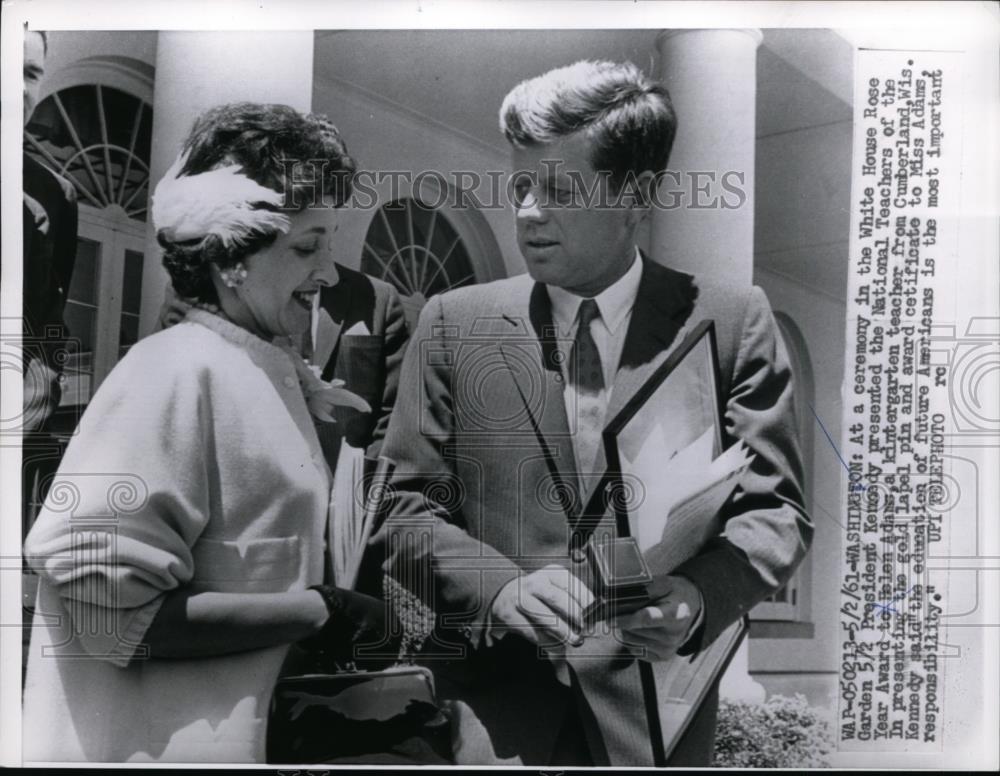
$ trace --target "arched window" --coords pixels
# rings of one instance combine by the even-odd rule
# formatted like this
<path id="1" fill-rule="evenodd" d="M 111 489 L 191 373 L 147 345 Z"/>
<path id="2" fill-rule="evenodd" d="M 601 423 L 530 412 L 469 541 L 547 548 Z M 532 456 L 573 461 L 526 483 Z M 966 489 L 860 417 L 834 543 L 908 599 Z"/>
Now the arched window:
<path id="1" fill-rule="evenodd" d="M 73 183 L 80 201 L 98 209 L 118 206 L 127 217 L 144 221 L 146 216 L 153 109 L 139 98 L 117 89 L 99 84 L 85 84 L 68 88 L 50 95 L 36 107 L 25 133 L 26 151 Z"/>
<path id="2" fill-rule="evenodd" d="M 85 405 L 97 386 L 128 348 L 137 341 L 147 212 L 152 126 L 152 107 L 140 97 L 101 83 L 85 83 L 64 87 L 39 102 L 24 131 L 24 150 L 72 184 L 80 206 L 76 259 L 64 316 L 74 344 L 64 369 L 66 380 L 61 406 Z"/>
<path id="3" fill-rule="evenodd" d="M 395 286 L 401 295 L 408 322 L 412 331 L 420 311 L 430 296 L 447 290 L 492 279 L 489 275 L 477 270 L 473 246 L 461 235 L 461 226 L 449 218 L 442 209 L 430 207 L 418 198 L 409 197 L 391 201 L 378 209 L 365 236 L 361 266 L 363 272 L 385 280 Z"/>

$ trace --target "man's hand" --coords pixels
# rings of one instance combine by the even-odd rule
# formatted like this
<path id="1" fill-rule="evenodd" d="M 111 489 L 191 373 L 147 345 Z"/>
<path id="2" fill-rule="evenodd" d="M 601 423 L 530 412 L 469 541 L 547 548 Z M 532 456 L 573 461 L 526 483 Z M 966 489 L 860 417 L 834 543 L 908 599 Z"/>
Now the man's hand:
<path id="1" fill-rule="evenodd" d="M 23 432 L 38 430 L 55 411 L 59 404 L 62 392 L 58 373 L 39 359 L 33 359 L 29 364 L 24 374 L 23 391 Z"/>
<path id="2" fill-rule="evenodd" d="M 568 642 L 574 646 L 582 645 L 583 611 L 595 599 L 587 586 L 564 567 L 553 564 L 514 579 L 502 588 L 493 603 L 491 611 L 494 625 L 506 631 L 513 631 L 542 647 L 554 647 Z"/>
<path id="3" fill-rule="evenodd" d="M 627 615 L 617 618 L 615 625 L 621 632 L 621 641 L 633 655 L 648 661 L 657 661 L 670 659 L 689 637 L 692 626 L 697 620 L 702 608 L 701 594 L 697 587 L 685 577 L 669 576 L 663 580 L 663 594 L 654 604 Z"/>

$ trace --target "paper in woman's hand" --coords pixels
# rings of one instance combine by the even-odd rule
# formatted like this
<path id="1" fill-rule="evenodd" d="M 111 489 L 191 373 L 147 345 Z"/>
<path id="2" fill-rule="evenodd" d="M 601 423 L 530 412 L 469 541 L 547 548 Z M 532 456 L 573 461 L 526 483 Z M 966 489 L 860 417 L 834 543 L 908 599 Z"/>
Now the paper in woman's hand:
<path id="1" fill-rule="evenodd" d="M 364 552 L 388 491 L 387 485 L 396 464 L 390 459 L 380 455 L 371 478 L 367 496 L 363 485 L 365 466 L 364 450 L 350 446 L 345 440 L 341 447 L 335 471 L 330 514 L 329 546 L 333 569 L 333 577 L 340 588 L 352 589 L 356 583 Z"/>
<path id="2" fill-rule="evenodd" d="M 329 545 L 335 583 L 340 587 L 353 588 L 360 563 L 364 505 L 361 498 L 362 490 L 361 485 L 364 466 L 364 450 L 350 446 L 346 441 L 341 445 L 334 473 L 330 518 Z"/>

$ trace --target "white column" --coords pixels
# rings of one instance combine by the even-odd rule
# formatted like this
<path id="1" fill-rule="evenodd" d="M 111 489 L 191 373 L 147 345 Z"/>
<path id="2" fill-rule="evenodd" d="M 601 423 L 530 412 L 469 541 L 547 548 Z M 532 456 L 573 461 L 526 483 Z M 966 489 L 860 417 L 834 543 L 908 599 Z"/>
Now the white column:
<path id="1" fill-rule="evenodd" d="M 669 91 L 678 116 L 678 131 L 668 167 L 680 174 L 680 181 L 667 177 L 659 187 L 660 205 L 671 205 L 679 190 L 685 192 L 678 207 L 656 207 L 652 208 L 650 250 L 655 259 L 683 271 L 727 277 L 740 284 L 752 282 L 753 252 L 753 206 L 756 88 L 756 50 L 763 37 L 759 30 L 696 29 L 663 31 L 657 38 L 660 66 L 658 75 Z M 738 197 L 722 188 L 722 176 L 729 172 L 743 174 L 742 182 L 731 175 L 727 180 L 745 193 L 746 200 L 737 208 L 721 208 L 721 201 L 736 204 Z M 707 176 L 691 177 L 696 172 L 714 176 L 714 183 Z M 694 186 L 707 187 L 707 191 L 695 192 Z"/>
<path id="2" fill-rule="evenodd" d="M 661 204 L 671 204 L 682 190 L 679 207 L 653 207 L 651 220 L 650 249 L 654 258 L 677 269 L 699 275 L 723 276 L 735 283 L 751 284 L 753 275 L 753 227 L 756 91 L 756 50 L 763 37 L 759 30 L 666 30 L 657 37 L 660 67 L 658 77 L 668 88 L 678 117 L 678 130 L 668 167 L 680 175 L 679 181 L 668 177 L 658 190 Z M 749 675 L 749 640 L 744 640 L 719 684 L 721 697 L 762 703 L 766 691 Z M 727 178 L 731 185 L 738 185 L 746 198 L 739 207 L 722 208 L 716 198 L 735 204 L 739 198 L 721 187 L 725 173 L 742 173 L 742 181 L 734 177 Z M 707 187 L 707 191 L 697 192 L 695 186 Z"/>
<path id="3" fill-rule="evenodd" d="M 195 119 L 206 109 L 223 103 L 246 101 L 287 104 L 301 111 L 310 111 L 313 91 L 313 31 L 286 32 L 159 32 L 157 44 L 150 182 L 150 193 L 175 158 Z M 151 331 L 159 313 L 168 277 L 161 263 L 161 253 L 151 221 L 148 225 L 140 326 L 141 337 Z"/>

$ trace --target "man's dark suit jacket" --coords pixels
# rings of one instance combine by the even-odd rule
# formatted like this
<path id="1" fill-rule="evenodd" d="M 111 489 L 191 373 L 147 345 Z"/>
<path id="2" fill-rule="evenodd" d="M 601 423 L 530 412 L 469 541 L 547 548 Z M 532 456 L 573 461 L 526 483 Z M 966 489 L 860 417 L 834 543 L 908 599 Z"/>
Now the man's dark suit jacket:
<path id="1" fill-rule="evenodd" d="M 345 407 L 337 407 L 334 413 L 336 424 L 317 422 L 317 432 L 331 471 L 335 470 L 342 439 L 354 447 L 365 449 L 367 458 L 375 458 L 379 455 L 396 398 L 402 361 L 406 349 L 408 334 L 403 308 L 397 290 L 388 283 L 338 264 L 338 284 L 321 289 L 320 304 L 340 328 L 333 350 L 324 368 L 323 379 L 343 379 L 346 388 L 365 399 L 372 408 L 372 413 L 361 413 Z M 368 333 L 356 333 L 359 323 Z"/>
<path id="2" fill-rule="evenodd" d="M 73 185 L 27 154 L 23 154 L 23 313 L 22 317 L 23 365 L 25 372 L 32 361 L 43 363 L 49 368 L 52 379 L 43 384 L 34 383 L 36 390 L 46 391 L 31 403 L 39 409 L 42 405 L 55 409 L 61 397 L 61 387 L 55 376 L 62 373 L 72 334 L 65 325 L 64 312 L 73 272 L 77 246 L 78 209 Z M 64 445 L 51 431 L 51 418 L 39 419 L 41 424 L 22 438 L 23 455 L 22 476 L 22 528 L 27 533 L 33 514 L 33 502 L 44 498 L 48 476 L 56 471 Z"/>
<path id="3" fill-rule="evenodd" d="M 554 492 L 547 460 L 556 459 L 564 475 L 575 469 L 547 292 L 526 275 L 449 292 L 430 300 L 423 310 L 403 365 L 399 398 L 383 451 L 397 461 L 393 508 L 374 538 L 371 556 L 431 600 L 439 616 L 439 627 L 420 657 L 434 672 L 439 696 L 464 702 L 458 749 L 459 763 L 498 762 L 549 765 L 569 702 L 575 702 L 595 765 L 653 765 L 636 661 L 612 639 L 587 640 L 588 660 L 572 662 L 576 679 L 572 696 L 557 682 L 551 665 L 528 641 L 512 633 L 492 644 L 484 636 L 488 610 L 499 590 L 519 573 L 556 563 L 587 579 L 586 567 L 569 558 L 570 526 Z M 607 414 L 611 419 L 696 323 L 711 318 L 716 326 L 727 432 L 744 440 L 757 457 L 723 511 L 724 532 L 675 571 L 696 583 L 704 599 L 703 624 L 684 647 L 697 651 L 788 579 L 809 545 L 812 527 L 804 511 L 788 361 L 765 296 L 758 288 L 736 289 L 674 271 L 644 258 L 643 272 Z M 614 519 L 607 513 L 596 534 L 614 533 Z M 551 442 L 547 457 L 536 431 Z M 603 470 L 603 452 L 595 471 Z"/>
<path id="4" fill-rule="evenodd" d="M 65 348 L 68 336 L 63 316 L 76 256 L 78 211 L 75 193 L 71 184 L 25 153 L 23 159 L 23 190 L 26 198 L 23 207 L 23 327 L 28 359 L 39 358 L 57 372 L 62 371 L 57 355 L 59 350 Z"/>

